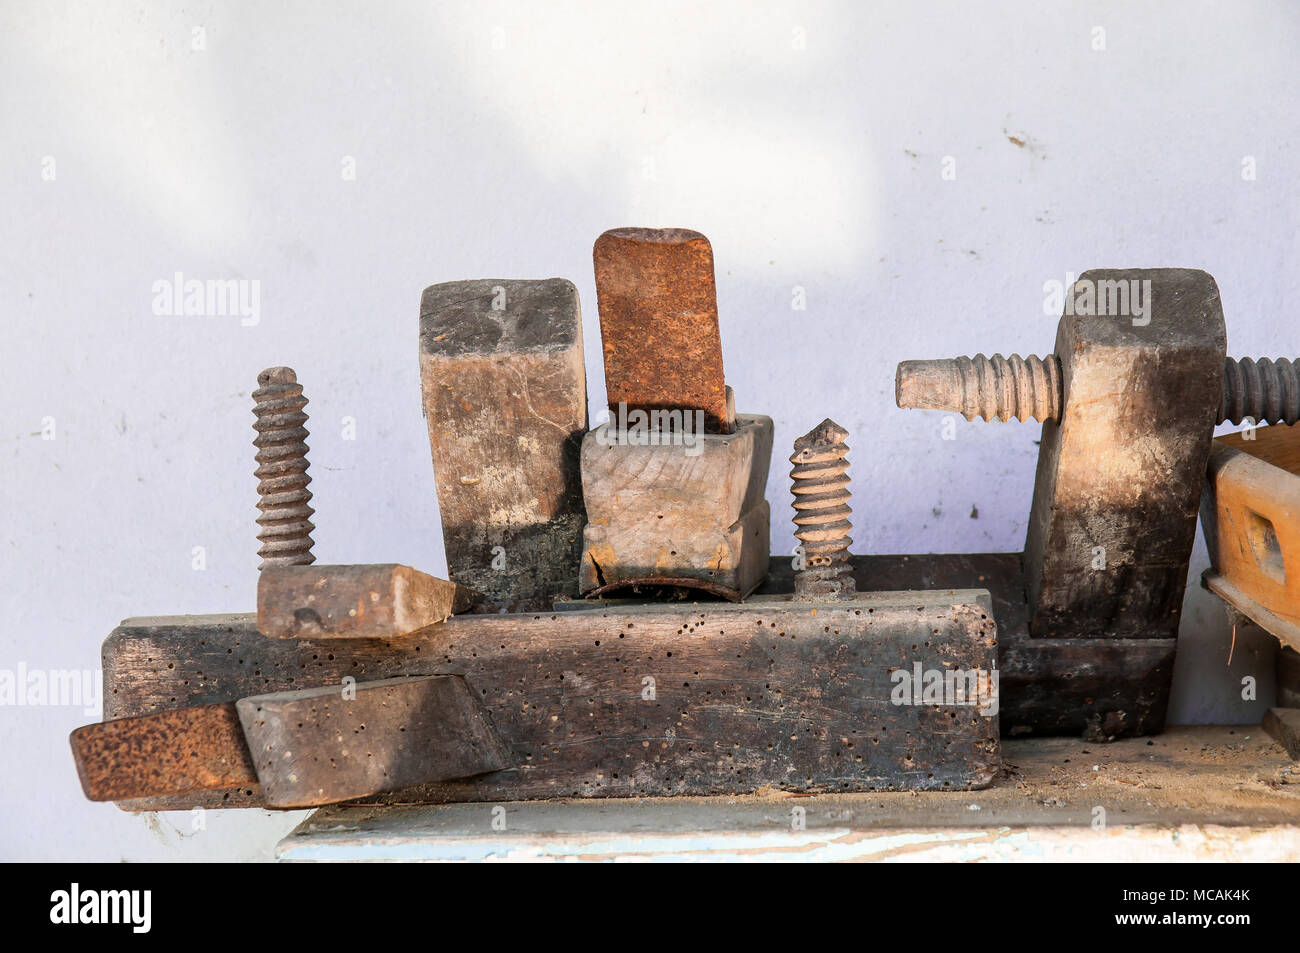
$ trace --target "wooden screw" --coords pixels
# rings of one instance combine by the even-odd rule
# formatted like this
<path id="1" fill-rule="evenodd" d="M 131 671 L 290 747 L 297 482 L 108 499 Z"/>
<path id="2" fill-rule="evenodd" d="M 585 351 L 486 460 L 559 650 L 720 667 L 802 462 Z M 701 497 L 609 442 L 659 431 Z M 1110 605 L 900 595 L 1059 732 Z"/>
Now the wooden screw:
<path id="1" fill-rule="evenodd" d="M 791 472 L 795 512 L 796 536 L 803 546 L 805 565 L 795 574 L 795 595 L 797 599 L 843 598 L 854 594 L 855 588 L 848 551 L 850 523 L 848 464 L 845 458 L 848 448 L 844 441 L 849 434 L 846 430 L 828 418 L 807 434 L 796 440 L 790 461 L 794 466 Z"/>
<path id="2" fill-rule="evenodd" d="M 900 362 L 896 377 L 896 402 L 901 408 L 949 410 L 962 413 L 968 420 L 982 419 L 1060 421 L 1064 401 L 1061 362 L 1055 354 L 1027 357 L 978 354 L 974 357 Z M 1238 424 L 1248 416 L 1258 423 L 1296 423 L 1300 418 L 1300 360 L 1242 359 L 1225 358 L 1223 388 L 1218 421 Z"/>
<path id="3" fill-rule="evenodd" d="M 304 565 L 314 563 L 311 515 L 307 452 L 305 424 L 308 418 L 303 409 L 307 402 L 293 370 L 287 367 L 271 367 L 258 375 L 259 388 L 253 392 L 257 452 L 256 456 L 260 515 L 256 522 L 263 528 L 257 537 L 262 543 L 259 553 L 263 559 L 259 569 L 275 566 Z"/>

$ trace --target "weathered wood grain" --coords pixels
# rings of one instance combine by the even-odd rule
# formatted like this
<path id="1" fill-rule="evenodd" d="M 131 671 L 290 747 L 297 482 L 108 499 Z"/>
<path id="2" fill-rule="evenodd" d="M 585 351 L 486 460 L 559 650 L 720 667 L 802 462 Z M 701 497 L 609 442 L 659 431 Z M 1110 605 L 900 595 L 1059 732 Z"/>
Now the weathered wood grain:
<path id="1" fill-rule="evenodd" d="M 1018 553 L 988 553 L 984 554 L 874 555 L 852 557 L 855 583 L 858 592 L 906 589 L 952 590 L 978 587 L 989 589 L 998 630 L 1001 695 L 1000 721 L 1003 737 L 1042 736 L 1085 736 L 1095 741 L 1159 733 L 1164 728 L 1177 641 L 1168 637 L 1117 640 L 1100 638 L 1041 639 L 1030 636 L 1022 556 Z M 790 559 L 774 558 L 760 594 L 790 592 L 794 584 Z"/>
<path id="2" fill-rule="evenodd" d="M 1025 550 L 1026 579 L 1033 635 L 1045 638 L 1145 638 L 1177 635 L 1205 467 L 1222 395 L 1226 334 L 1217 285 L 1208 273 L 1190 269 L 1091 270 L 1080 276 L 1079 284 L 1101 290 L 1113 283 L 1144 282 L 1145 315 L 1066 313 L 1059 323 L 1055 352 L 1061 363 L 1064 404 L 1060 422 L 1045 422 Z"/>
<path id="3" fill-rule="evenodd" d="M 1020 553 L 854 556 L 855 578 L 859 592 L 897 589 L 910 585 L 943 590 L 977 586 L 989 589 L 998 630 L 1000 677 L 1000 721 L 1003 737 L 1086 736 L 1097 741 L 1154 734 L 1163 730 L 1177 643 L 1173 638 L 1135 639 L 1032 639 L 1028 632 L 1023 572 Z M 358 678 L 403 675 L 402 665 L 376 665 L 374 658 L 328 658 L 329 648 L 320 645 L 303 657 L 284 651 L 265 661 L 266 675 L 248 652 L 263 642 L 249 630 L 250 617 L 237 615 L 127 621 L 105 644 L 104 668 L 109 686 L 105 717 L 237 697 L 250 681 L 261 692 L 280 685 L 319 684 L 359 669 Z M 194 653 L 179 666 L 180 679 L 199 679 L 197 693 L 177 694 L 164 663 L 151 658 L 151 646 L 170 643 L 169 654 Z M 794 574 L 788 558 L 773 558 L 761 594 L 790 594 Z M 228 791 L 207 800 L 208 806 L 257 806 L 260 800 L 252 788 Z M 194 806 L 192 797 L 121 803 L 127 810 L 184 809 Z M 244 660 L 230 671 L 227 648 Z M 512 626 L 493 617 L 505 637 Z"/>
<path id="4" fill-rule="evenodd" d="M 772 451 L 773 420 L 762 415 L 738 415 L 733 434 L 695 433 L 689 443 L 632 444 L 609 423 L 588 432 L 581 448 L 582 479 L 587 515 L 579 590 L 600 593 L 638 584 L 694 586 L 737 600 L 752 591 L 766 575 L 769 559 L 769 507 L 764 495 Z"/>
<path id="5" fill-rule="evenodd" d="M 1300 425 L 1276 424 L 1245 429 L 1215 438 L 1215 444 L 1229 447 L 1254 456 L 1290 474 L 1300 476 Z"/>
<path id="6" fill-rule="evenodd" d="M 258 582 L 258 629 L 263 635 L 285 638 L 399 637 L 436 623 L 470 607 L 471 595 L 465 588 L 400 564 L 366 564 L 358 565 L 318 565 L 270 567 L 261 571 Z"/>
<path id="7" fill-rule="evenodd" d="M 282 640 L 259 636 L 249 615 L 126 620 L 105 643 L 106 714 L 115 717 L 287 689 L 411 675 L 462 675 L 509 749 L 516 767 L 478 778 L 419 787 L 378 799 L 422 802 L 751 792 L 766 787 L 795 791 L 844 791 L 895 788 L 947 790 L 987 785 L 999 766 L 997 720 L 970 706 L 892 704 L 897 670 L 994 670 L 997 635 L 987 593 L 967 592 L 881 593 L 834 605 L 798 605 L 779 597 L 734 604 L 714 602 L 603 608 L 584 612 L 458 616 L 402 640 Z M 211 797 L 207 807 L 249 802 L 247 796 Z"/>
<path id="8" fill-rule="evenodd" d="M 421 301 L 420 356 L 422 387 L 450 580 L 477 592 L 489 603 L 520 605 L 576 591 L 584 517 L 578 461 L 580 440 L 587 429 L 586 389 L 578 294 L 572 283 L 559 278 L 542 280 L 474 280 L 436 284 L 425 290 Z"/>
<path id="9" fill-rule="evenodd" d="M 482 708 L 459 676 L 403 677 L 345 685 L 269 693 L 241 699 L 235 703 L 267 807 L 280 808 L 312 807 L 395 790 L 417 784 L 470 776 L 501 770 L 509 765 L 509 755 Z"/>

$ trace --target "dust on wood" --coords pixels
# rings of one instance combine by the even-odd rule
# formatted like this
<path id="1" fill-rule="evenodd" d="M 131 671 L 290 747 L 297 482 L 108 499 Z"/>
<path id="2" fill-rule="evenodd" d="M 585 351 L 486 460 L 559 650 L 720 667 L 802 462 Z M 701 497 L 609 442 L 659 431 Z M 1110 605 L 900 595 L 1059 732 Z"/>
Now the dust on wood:
<path id="1" fill-rule="evenodd" d="M 516 767 L 476 779 L 431 785 L 404 792 L 397 800 L 448 801 L 747 792 L 768 785 L 805 792 L 903 787 L 938 791 L 989 784 L 999 765 L 997 720 L 970 706 L 892 704 L 895 669 L 991 671 L 996 663 L 996 633 L 986 593 L 884 593 L 811 611 L 780 600 L 628 607 L 548 614 L 457 616 L 403 640 L 285 640 L 260 637 L 250 616 L 127 621 L 104 646 L 110 716 L 158 710 L 293 688 L 339 684 L 346 675 L 361 681 L 405 675 L 461 674 L 510 750 Z"/>

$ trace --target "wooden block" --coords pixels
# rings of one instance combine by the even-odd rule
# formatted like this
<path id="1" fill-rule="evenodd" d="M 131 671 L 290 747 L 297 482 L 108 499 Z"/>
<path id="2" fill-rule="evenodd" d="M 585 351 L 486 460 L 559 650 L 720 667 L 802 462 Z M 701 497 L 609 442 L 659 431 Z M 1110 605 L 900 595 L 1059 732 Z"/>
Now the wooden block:
<path id="1" fill-rule="evenodd" d="M 1262 728 L 1285 749 L 1289 757 L 1295 760 L 1300 760 L 1300 709 L 1290 708 L 1270 708 L 1261 722 Z"/>
<path id="2" fill-rule="evenodd" d="M 1247 616 L 1279 638 L 1294 645 L 1300 645 L 1300 476 L 1282 466 L 1300 446 L 1300 425 L 1276 425 L 1258 428 L 1255 440 L 1216 438 L 1208 465 L 1201 506 L 1202 525 L 1212 566 L 1221 579 L 1208 581 L 1211 589 L 1227 598 Z"/>
<path id="3" fill-rule="evenodd" d="M 582 444 L 583 489 L 588 511 L 579 590 L 596 595 L 632 586 L 665 585 L 697 587 L 736 600 L 750 593 L 765 577 L 769 558 L 769 507 L 764 495 L 771 455 L 773 423 L 769 416 L 739 415 L 733 434 L 695 434 L 687 444 L 641 445 L 609 422 L 588 433 Z"/>
<path id="4" fill-rule="evenodd" d="M 286 638 L 311 638 L 399 637 L 441 621 L 471 606 L 471 594 L 462 587 L 400 564 L 365 564 L 361 565 L 319 565 L 272 567 L 260 572 L 258 587 L 258 629 L 263 635 Z"/>
<path id="5" fill-rule="evenodd" d="M 707 433 L 730 433 L 734 426 L 734 408 L 729 406 L 724 379 L 712 249 L 705 235 L 686 229 L 616 228 L 598 237 L 593 252 L 608 401 L 612 417 L 624 410 L 703 410 Z"/>
<path id="6" fill-rule="evenodd" d="M 408 803 L 606 796 L 748 793 L 767 787 L 787 791 L 950 790 L 988 785 L 999 771 L 998 718 L 972 705 L 893 704 L 897 672 L 992 672 L 996 666 L 996 634 L 987 591 L 877 593 L 835 604 L 801 605 L 777 596 L 743 602 L 671 603 L 540 614 L 463 614 L 387 647 L 375 640 L 283 640 L 258 636 L 251 617 L 127 620 L 105 645 L 106 698 L 115 715 L 305 686 L 337 685 L 345 675 L 364 681 L 406 675 L 460 674 L 511 752 L 514 766 L 489 775 L 416 787 L 373 800 Z"/>
<path id="7" fill-rule="evenodd" d="M 85 796 L 92 801 L 103 801 L 186 795 L 239 787 L 256 787 L 257 779 L 233 703 L 225 702 L 122 718 L 81 727 L 71 732 L 70 743 Z"/>
<path id="8" fill-rule="evenodd" d="M 1222 391 L 1226 335 L 1217 285 L 1209 274 L 1187 268 L 1086 271 L 1078 281 L 1099 290 L 1108 282 L 1138 282 L 1146 306 L 1144 316 L 1067 314 L 1060 320 L 1055 350 L 1062 367 L 1064 406 L 1060 422 L 1044 422 L 1025 553 L 1026 579 L 1032 611 L 1030 627 L 1034 637 L 1160 638 L 1176 637 L 1194 537 L 1199 497 Z"/>
<path id="9" fill-rule="evenodd" d="M 510 765 L 509 754 L 461 677 L 451 676 L 400 678 L 264 694 L 241 699 L 236 705 L 253 757 L 266 806 L 280 808 L 313 807 L 404 788 L 408 786 L 494 772 Z"/>
<path id="10" fill-rule="evenodd" d="M 990 589 L 997 626 L 1000 681 L 999 720 L 1003 737 L 1082 736 L 1104 739 L 1152 735 L 1163 731 L 1178 639 L 1035 639 L 1030 637 L 1021 553 L 982 554 L 878 555 L 852 557 L 858 592 L 916 589 L 955 590 L 976 587 Z M 103 664 L 107 679 L 121 679 L 122 704 L 110 689 L 105 703 L 108 717 L 139 711 L 154 711 L 185 703 L 188 694 L 173 698 L 168 677 L 175 674 L 150 656 L 165 642 L 191 647 L 195 657 L 177 663 L 177 670 L 202 689 L 195 702 L 232 697 L 220 657 L 229 646 L 248 665 L 250 642 L 238 633 L 254 629 L 247 615 L 130 619 L 106 641 Z M 327 658 L 333 647 L 317 642 L 327 650 L 320 658 L 296 662 L 276 654 L 252 691 L 270 690 L 272 672 L 282 679 L 294 674 L 280 669 L 303 664 L 316 685 L 322 670 L 342 676 L 351 661 Z M 755 594 L 789 597 L 793 590 L 791 559 L 779 555 L 770 560 L 768 577 Z M 256 806 L 259 800 L 241 790 L 214 796 L 212 806 Z M 188 809 L 190 802 L 153 801 L 118 805 L 128 810 Z M 373 661 L 362 660 L 363 676 L 373 678 L 404 674 L 400 667 L 388 666 L 376 675 Z M 567 607 L 604 608 L 608 603 L 575 599 Z M 210 642 L 214 629 L 223 641 Z"/>
<path id="11" fill-rule="evenodd" d="M 858 593 L 917 589 L 934 590 L 989 589 L 997 628 L 1000 681 L 999 718 L 1003 739 L 1036 736 L 1083 736 L 1097 742 L 1118 738 L 1158 734 L 1164 729 L 1178 639 L 1033 638 L 1029 632 L 1024 570 L 1021 553 L 983 553 L 979 554 L 907 554 L 852 556 L 855 583 Z M 789 557 L 774 557 L 759 595 L 792 592 L 794 574 Z"/>
<path id="12" fill-rule="evenodd" d="M 1300 425 L 1276 424 L 1249 428 L 1215 438 L 1215 444 L 1229 447 L 1260 459 L 1289 474 L 1300 476 Z"/>
<path id="13" fill-rule="evenodd" d="M 433 285 L 424 291 L 421 304 L 420 353 L 424 411 L 427 418 L 450 580 L 481 594 L 488 603 L 543 605 L 553 596 L 575 592 L 584 517 L 578 461 L 580 440 L 587 429 L 586 392 L 578 294 L 571 282 L 560 280 L 472 280 Z"/>

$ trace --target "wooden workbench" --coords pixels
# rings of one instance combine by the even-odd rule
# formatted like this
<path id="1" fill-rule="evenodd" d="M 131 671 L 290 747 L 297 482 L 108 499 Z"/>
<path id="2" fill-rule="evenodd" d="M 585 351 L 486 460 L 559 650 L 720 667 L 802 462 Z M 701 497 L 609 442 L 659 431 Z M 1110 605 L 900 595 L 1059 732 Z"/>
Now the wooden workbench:
<path id="1" fill-rule="evenodd" d="M 1006 860 L 1033 861 L 1300 860 L 1300 768 L 1257 726 L 1174 728 L 1159 736 L 1098 744 L 1075 739 L 1028 739 L 1004 741 L 1005 774 L 991 789 L 975 792 L 793 796 L 777 794 L 730 798 L 609 799 L 384 807 L 334 807 L 318 810 L 279 844 L 276 857 L 281 861 L 455 860 L 568 861 L 939 861 Z"/>

